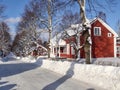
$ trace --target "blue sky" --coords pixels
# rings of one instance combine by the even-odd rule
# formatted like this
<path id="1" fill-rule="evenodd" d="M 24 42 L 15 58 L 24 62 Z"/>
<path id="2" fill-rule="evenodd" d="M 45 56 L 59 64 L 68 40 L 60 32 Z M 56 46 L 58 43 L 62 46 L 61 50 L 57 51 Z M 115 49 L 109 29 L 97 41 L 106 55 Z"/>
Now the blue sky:
<path id="1" fill-rule="evenodd" d="M 5 5 L 6 9 L 4 14 L 9 18 L 14 17 L 18 17 L 23 13 L 24 7 L 27 3 L 28 5 L 28 2 L 31 0 L 1 0 L 4 5 Z"/>
<path id="2" fill-rule="evenodd" d="M 106 12 L 107 17 L 107 21 L 110 26 L 116 31 L 117 27 L 117 21 L 120 20 L 120 0 L 116 0 L 117 2 L 115 6 L 114 8 L 113 6 L 113 12 Z"/>
<path id="3" fill-rule="evenodd" d="M 0 0 L 6 7 L 4 14 L 5 16 L 6 14 L 6 18 L 5 18 L 8 23 L 9 24 L 13 34 L 14 32 L 16 23 L 20 21 L 20 17 L 24 10 L 24 6 L 29 3 L 30 0 Z M 120 7 L 120 1 L 118 0 L 117 1 L 117 3 L 113 9 L 114 12 L 106 12 L 107 17 L 107 21 L 110 26 L 116 31 L 116 24 L 118 20 L 119 18 L 120 20 L 120 9 L 119 11 Z"/>
<path id="4" fill-rule="evenodd" d="M 23 13 L 25 5 L 29 3 L 30 0 L 0 0 L 1 2 L 0 3 L 2 3 L 5 7 L 5 12 L 4 10 L 5 19 L 4 17 L 5 20 L 8 24 L 11 30 L 11 34 L 13 34 L 14 36 L 15 32 L 15 27 L 18 21 L 19 23 L 22 12 Z"/>

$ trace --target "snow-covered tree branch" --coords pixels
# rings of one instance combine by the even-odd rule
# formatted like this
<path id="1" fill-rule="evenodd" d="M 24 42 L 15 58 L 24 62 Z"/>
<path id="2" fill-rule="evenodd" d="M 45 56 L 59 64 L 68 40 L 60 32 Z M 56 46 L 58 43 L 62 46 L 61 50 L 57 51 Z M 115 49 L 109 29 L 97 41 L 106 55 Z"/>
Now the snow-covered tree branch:
<path id="1" fill-rule="evenodd" d="M 2 50 L 4 55 L 5 56 L 10 53 L 11 49 L 11 38 L 9 33 L 9 29 L 8 25 L 4 22 L 1 22 L 0 25 L 0 50 Z"/>

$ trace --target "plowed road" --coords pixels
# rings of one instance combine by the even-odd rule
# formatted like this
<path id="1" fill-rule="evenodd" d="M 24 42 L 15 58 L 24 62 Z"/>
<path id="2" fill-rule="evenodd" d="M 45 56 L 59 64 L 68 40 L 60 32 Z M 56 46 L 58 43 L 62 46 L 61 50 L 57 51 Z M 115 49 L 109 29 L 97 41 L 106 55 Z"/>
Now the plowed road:
<path id="1" fill-rule="evenodd" d="M 42 68 L 33 63 L 25 63 L 18 61 L 12 61 L 8 62 L 0 63 L 0 78 L 1 76 L 0 85 L 0 90 L 104 90 L 94 86 L 93 86 L 89 84 L 75 80 L 70 77 L 62 75 L 59 74 Z"/>

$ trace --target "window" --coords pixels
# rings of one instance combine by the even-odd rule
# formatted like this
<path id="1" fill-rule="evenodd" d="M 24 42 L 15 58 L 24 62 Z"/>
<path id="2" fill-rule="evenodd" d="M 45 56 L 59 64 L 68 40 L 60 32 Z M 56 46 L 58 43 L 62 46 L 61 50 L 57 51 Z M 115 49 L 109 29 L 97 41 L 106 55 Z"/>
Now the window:
<path id="1" fill-rule="evenodd" d="M 108 33 L 108 37 L 111 37 L 113 35 L 110 33 Z"/>
<path id="2" fill-rule="evenodd" d="M 120 54 L 120 46 L 117 46 L 117 54 Z"/>
<path id="3" fill-rule="evenodd" d="M 64 47 L 60 47 L 60 52 L 63 53 L 64 49 Z"/>
<path id="4" fill-rule="evenodd" d="M 66 53 L 66 46 L 62 46 L 61 48 L 60 46 L 60 52 L 62 53 Z"/>
<path id="5" fill-rule="evenodd" d="M 120 44 L 120 40 L 117 40 L 117 44 Z"/>
<path id="6" fill-rule="evenodd" d="M 101 27 L 94 27 L 94 35 L 97 36 L 101 36 Z"/>

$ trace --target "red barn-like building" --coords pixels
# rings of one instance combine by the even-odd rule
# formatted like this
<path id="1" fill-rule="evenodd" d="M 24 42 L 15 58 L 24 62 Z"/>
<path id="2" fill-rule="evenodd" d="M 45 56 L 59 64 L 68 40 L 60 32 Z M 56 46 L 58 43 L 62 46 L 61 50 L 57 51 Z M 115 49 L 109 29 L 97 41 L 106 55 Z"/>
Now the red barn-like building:
<path id="1" fill-rule="evenodd" d="M 116 40 L 118 36 L 116 32 L 107 24 L 102 20 L 99 18 L 97 18 L 91 21 L 91 37 L 92 41 L 91 50 L 91 57 L 94 58 L 112 57 L 116 57 L 117 53 L 117 45 Z M 52 39 L 51 44 L 52 47 L 51 48 L 53 54 L 60 57 L 67 58 L 74 58 L 75 56 L 75 51 L 71 45 L 70 46 L 70 42 L 71 40 L 72 41 L 73 40 L 74 41 L 75 40 L 74 37 L 67 37 L 69 38 L 69 42 L 66 38 L 66 40 L 61 39 L 61 34 L 63 33 L 59 33 L 58 36 L 56 36 Z M 80 51 L 80 57 L 82 58 L 86 57 L 84 55 L 84 51 L 82 48 Z M 69 31 L 71 35 L 72 36 L 74 35 L 74 32 L 73 32 L 68 29 L 66 30 Z M 83 40 L 81 35 L 80 38 L 80 44 L 82 44 Z"/>

